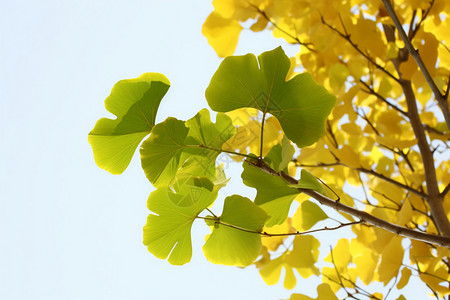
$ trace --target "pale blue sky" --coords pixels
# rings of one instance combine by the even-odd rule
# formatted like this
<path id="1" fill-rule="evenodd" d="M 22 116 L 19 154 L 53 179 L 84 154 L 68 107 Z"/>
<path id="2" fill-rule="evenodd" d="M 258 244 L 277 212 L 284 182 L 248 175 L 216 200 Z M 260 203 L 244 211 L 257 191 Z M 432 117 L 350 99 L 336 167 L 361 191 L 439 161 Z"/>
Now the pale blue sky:
<path id="1" fill-rule="evenodd" d="M 124 175 L 114 176 L 98 168 L 94 163 L 87 137 L 96 120 L 107 115 L 103 103 L 114 83 L 122 79 L 136 77 L 145 72 L 161 72 L 170 79 L 172 86 L 162 103 L 157 120 L 161 121 L 170 115 L 186 120 L 206 105 L 204 91 L 220 61 L 201 33 L 202 23 L 212 9 L 211 1 L 94 1 L 82 0 L 0 1 L 0 144 L 0 277 L 0 299 L 267 299 L 288 298 L 291 292 L 284 290 L 282 286 L 272 287 L 265 285 L 254 267 L 246 269 L 213 265 L 204 260 L 201 250 L 203 237 L 209 231 L 202 223 L 193 227 L 194 257 L 189 265 L 175 267 L 152 256 L 142 244 L 142 229 L 147 217 L 146 199 L 152 189 L 144 175 L 137 155 Z M 277 40 L 249 34 L 250 38 L 239 46 L 238 53 L 262 52 L 280 45 Z"/>
<path id="2" fill-rule="evenodd" d="M 281 285 L 266 286 L 254 267 L 243 269 L 214 265 L 207 262 L 201 253 L 202 240 L 208 229 L 200 222 L 193 227 L 194 256 L 191 263 L 181 267 L 172 266 L 166 261 L 153 257 L 142 244 L 142 229 L 147 217 L 146 199 L 152 189 L 140 167 L 138 156 L 134 158 L 128 170 L 122 176 L 115 176 L 97 168 L 86 136 L 100 117 L 108 116 L 103 102 L 116 82 L 122 79 L 136 77 L 145 72 L 160 72 L 168 77 L 172 85 L 161 105 L 157 119 L 158 123 L 170 115 L 185 120 L 207 106 L 203 92 L 221 61 L 201 34 L 201 25 L 212 9 L 211 1 L 158 1 L 26 0 L 5 0 L 0 3 L 0 163 L 0 299 L 109 299 L 217 299 L 287 299 L 292 292 L 303 292 L 315 297 L 317 281 L 300 280 L 294 291 L 286 291 Z M 298 49 L 272 37 L 270 32 L 260 33 L 243 32 L 236 54 L 259 53 L 282 45 L 288 54 L 293 55 Z M 228 193 L 249 192 L 238 188 L 239 175 L 236 171 Z M 333 233 L 325 241 L 331 244 L 340 236 Z"/>

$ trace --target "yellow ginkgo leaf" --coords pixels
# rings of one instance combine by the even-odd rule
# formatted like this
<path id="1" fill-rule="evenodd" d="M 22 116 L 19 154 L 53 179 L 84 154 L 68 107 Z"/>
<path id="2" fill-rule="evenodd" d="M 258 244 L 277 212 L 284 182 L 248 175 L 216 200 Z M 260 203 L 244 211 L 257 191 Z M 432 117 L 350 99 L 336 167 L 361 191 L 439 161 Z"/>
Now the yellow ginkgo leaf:
<path id="1" fill-rule="evenodd" d="M 319 271 L 315 265 L 317 261 L 319 252 L 319 248 L 320 242 L 314 237 L 310 235 L 300 235 L 295 237 L 294 243 L 294 247 L 292 251 L 286 254 L 286 263 L 293 267 L 297 269 L 302 277 L 306 278 L 314 274 L 318 276 Z"/>
<path id="2" fill-rule="evenodd" d="M 352 257 L 350 253 L 350 244 L 348 240 L 346 239 L 340 239 L 337 244 L 330 253 L 324 260 L 325 261 L 330 263 L 334 262 L 334 266 L 340 271 L 338 272 L 345 272 L 347 269 L 349 263 L 352 262 Z"/>
<path id="3" fill-rule="evenodd" d="M 404 267 L 401 272 L 401 277 L 399 281 L 396 286 L 398 288 L 396 289 L 401 289 L 407 285 L 409 281 L 409 277 L 410 278 L 412 273 L 411 270 L 405 267 Z"/>
<path id="4" fill-rule="evenodd" d="M 400 266 L 401 268 L 404 252 L 404 250 L 401 243 L 403 238 L 396 236 L 394 236 L 388 244 L 384 248 L 381 254 L 381 260 L 379 265 L 377 269 L 377 273 L 380 281 L 387 285 L 391 279 L 397 276 Z"/>
<path id="5" fill-rule="evenodd" d="M 323 283 L 317 287 L 317 294 L 318 294 L 317 298 L 311 298 L 307 296 L 299 294 L 292 294 L 290 300 L 338 300 L 338 299 L 332 289 L 331 289 L 329 284 Z"/>
<path id="6" fill-rule="evenodd" d="M 208 43 L 213 47 L 219 57 L 225 57 L 233 54 L 236 48 L 239 37 L 242 27 L 239 22 L 235 20 L 222 17 L 221 15 L 214 11 L 208 16 L 208 17 L 203 25 L 202 30 L 202 34 L 208 39 Z"/>

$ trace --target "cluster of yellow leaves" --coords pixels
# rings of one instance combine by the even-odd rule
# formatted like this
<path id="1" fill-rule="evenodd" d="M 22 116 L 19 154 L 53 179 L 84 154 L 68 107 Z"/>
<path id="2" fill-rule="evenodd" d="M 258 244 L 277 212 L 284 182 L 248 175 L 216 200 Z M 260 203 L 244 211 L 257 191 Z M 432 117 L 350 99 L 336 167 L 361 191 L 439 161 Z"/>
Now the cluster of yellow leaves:
<path id="1" fill-rule="evenodd" d="M 205 22 L 202 32 L 219 56 L 224 57 L 233 54 L 243 27 L 256 32 L 269 28 L 275 37 L 283 38 L 289 43 L 299 45 L 300 51 L 291 61 L 293 68 L 300 65 L 339 99 L 327 123 L 327 135 L 314 145 L 301 149 L 300 155 L 295 160 L 296 166 L 303 167 L 326 182 L 341 198 L 341 202 L 354 206 L 353 195 L 347 195 L 343 188 L 346 182 L 361 189 L 360 204 L 367 212 L 396 224 L 431 233 L 438 233 L 430 217 L 429 207 L 419 194 L 426 193 L 424 169 L 414 133 L 409 122 L 403 90 L 397 81 L 400 72 L 403 79 L 411 80 L 419 106 L 421 121 L 426 127 L 429 140 L 443 144 L 450 139 L 449 131 L 436 109 L 431 90 L 411 55 L 405 56 L 404 43 L 397 35 L 390 35 L 393 23 L 380 0 L 348 0 L 338 1 L 316 0 L 213 0 L 214 10 Z M 359 278 L 365 285 L 377 280 L 386 285 L 394 279 L 398 279 L 396 286 L 399 290 L 407 285 L 410 276 L 415 273 L 435 292 L 441 296 L 449 293 L 449 256 L 448 249 L 436 248 L 421 242 L 412 241 L 407 248 L 401 238 L 373 227 L 357 226 L 353 230 L 357 237 L 351 240 L 341 239 L 326 260 L 335 266 L 322 268 L 321 273 L 325 284 L 318 287 L 318 299 L 334 299 L 327 296 L 343 287 L 353 288 Z M 410 37 L 439 89 L 443 92 L 447 87 L 450 70 L 450 2 L 446 0 L 395 0 L 394 8 Z M 314 238 L 297 236 L 294 241 L 294 249 L 289 248 L 275 259 L 270 260 L 270 253 L 278 250 L 284 238 L 265 239 L 263 257 L 257 264 L 265 281 L 270 285 L 278 282 L 282 268 L 286 269 L 285 288 L 292 288 L 295 284 L 294 269 L 305 277 L 319 272 L 315 265 L 318 242 Z M 238 129 L 236 136 L 225 144 L 224 149 L 244 153 L 260 153 L 260 123 L 255 112 L 247 108 L 230 113 Z M 282 132 L 276 119 L 268 118 L 264 130 L 263 156 L 274 145 L 281 142 Z M 450 163 L 444 160 L 436 168 L 441 191 L 450 183 Z M 291 232 L 293 223 L 296 230 L 303 230 L 298 211 L 293 219 L 275 229 Z M 450 218 L 450 198 L 446 197 L 444 205 Z M 291 299 L 312 299 L 302 295 L 293 295 Z M 295 174 L 295 166 L 290 164 L 290 174 Z M 309 258 L 299 258 L 300 251 Z M 299 270 L 306 265 L 308 272 Z M 405 260 L 408 252 L 410 260 Z"/>

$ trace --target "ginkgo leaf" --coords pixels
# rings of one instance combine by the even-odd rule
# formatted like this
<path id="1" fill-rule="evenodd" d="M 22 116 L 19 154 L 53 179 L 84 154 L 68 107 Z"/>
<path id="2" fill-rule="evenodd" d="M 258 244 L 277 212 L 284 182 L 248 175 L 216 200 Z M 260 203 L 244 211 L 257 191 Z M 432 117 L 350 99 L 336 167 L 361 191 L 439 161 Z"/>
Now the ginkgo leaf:
<path id="1" fill-rule="evenodd" d="M 293 225 L 296 229 L 300 231 L 304 231 L 308 230 L 312 227 L 318 222 L 322 220 L 329 218 L 318 205 L 310 201 L 304 201 L 298 209 L 293 218 Z"/>
<path id="2" fill-rule="evenodd" d="M 291 266 L 296 268 L 299 272 L 302 277 L 306 278 L 314 274 L 318 276 L 319 271 L 315 265 L 318 259 L 320 242 L 314 237 L 310 235 L 297 235 L 293 243 L 294 247 L 293 250 L 286 255 L 286 262 Z"/>
<path id="3" fill-rule="evenodd" d="M 202 30 L 202 34 L 208 39 L 208 43 L 213 47 L 219 57 L 225 57 L 233 54 L 236 48 L 242 27 L 239 22 L 233 19 L 229 18 L 225 18 L 218 13 L 213 11 L 208 17 L 203 25 Z"/>
<path id="4" fill-rule="evenodd" d="M 350 245 L 349 240 L 345 239 L 340 239 L 337 244 L 330 253 L 324 260 L 325 261 L 333 264 L 336 269 L 340 272 L 344 272 L 347 268 L 349 263 L 352 261 L 352 257 L 350 251 Z"/>
<path id="5" fill-rule="evenodd" d="M 329 285 L 325 283 L 321 283 L 317 288 L 318 297 L 316 298 L 312 298 L 305 295 L 299 294 L 292 294 L 289 300 L 338 300 L 338 299 L 335 295 L 335 294 L 331 289 Z"/>
<path id="6" fill-rule="evenodd" d="M 264 211 L 247 198 L 237 195 L 233 195 L 225 198 L 224 206 L 222 214 L 219 218 L 220 222 L 212 230 L 203 247 L 203 251 L 206 258 L 211 262 L 217 264 L 244 266 L 251 265 L 259 255 L 261 248 L 261 236 L 256 232 L 261 232 L 264 224 L 268 216 Z"/>
<path id="7" fill-rule="evenodd" d="M 401 277 L 399 281 L 396 286 L 397 289 L 401 289 L 407 285 L 412 274 L 412 271 L 409 269 L 405 267 L 404 267 L 401 272 Z"/>
<path id="8" fill-rule="evenodd" d="M 381 254 L 381 260 L 378 266 L 377 272 L 379 276 L 379 280 L 385 284 L 388 284 L 391 279 L 397 276 L 400 266 L 401 268 L 404 252 L 404 250 L 401 243 L 402 239 L 401 237 L 394 236 L 390 241 L 384 248 Z"/>
<path id="9" fill-rule="evenodd" d="M 206 176 L 212 179 L 215 177 L 215 162 L 223 143 L 233 135 L 235 130 L 230 118 L 224 114 L 217 115 L 215 124 L 210 121 L 209 111 L 204 109 L 191 119 L 185 122 L 172 118 L 168 118 L 163 122 L 158 124 L 153 128 L 152 135 L 142 144 L 140 152 L 142 165 L 147 177 L 153 185 L 158 186 L 166 185 L 173 179 L 179 168 L 182 168 L 184 163 L 190 166 L 191 175 L 202 176 Z"/>
<path id="10" fill-rule="evenodd" d="M 311 145 L 319 139 L 325 132 L 325 120 L 335 104 L 336 98 L 315 82 L 310 74 L 306 73 L 300 74 L 288 81 L 285 80 L 289 69 L 290 61 L 280 46 L 272 51 L 265 52 L 257 58 L 252 54 L 241 56 L 226 57 L 212 78 L 205 94 L 209 105 L 214 111 L 225 112 L 244 107 L 251 107 L 256 108 L 265 114 L 269 113 L 277 118 L 288 138 L 300 147 Z"/>
<path id="11" fill-rule="evenodd" d="M 284 171 L 287 167 L 293 156 L 295 152 L 294 147 L 290 143 L 286 136 L 283 136 L 282 143 L 274 146 L 264 158 L 264 159 L 270 166 L 273 169 L 277 172 Z"/>
<path id="12" fill-rule="evenodd" d="M 284 283 L 284 287 L 287 289 L 291 289 L 295 287 L 297 281 L 295 275 L 293 271 L 293 267 L 285 262 L 285 255 L 281 255 L 275 259 L 270 261 L 262 267 L 260 268 L 259 272 L 265 283 L 269 285 L 273 285 L 277 283 L 280 279 L 282 269 L 284 268 L 286 272 Z"/>
<path id="13" fill-rule="evenodd" d="M 307 189 L 311 189 L 316 191 L 322 194 L 325 192 L 324 187 L 320 181 L 313 175 L 304 169 L 302 169 L 301 172 L 301 176 L 296 187 Z"/>
<path id="14" fill-rule="evenodd" d="M 261 170 L 254 166 L 244 162 L 244 170 L 241 176 L 245 185 L 255 188 L 257 190 L 257 194 L 255 198 L 255 204 L 256 204 L 266 211 L 270 218 L 265 225 L 269 227 L 278 224 L 282 224 L 287 217 L 292 202 L 299 193 L 298 189 L 291 187 L 279 176 L 273 176 Z"/>
<path id="15" fill-rule="evenodd" d="M 214 185 L 206 178 L 192 178 L 175 186 L 175 191 L 167 187 L 161 187 L 151 193 L 148 199 L 148 209 L 154 213 L 148 216 L 146 225 L 144 227 L 144 243 L 148 248 L 148 250 L 158 258 L 165 259 L 169 256 L 168 262 L 175 265 L 185 264 L 190 261 L 192 255 L 191 234 L 191 227 L 198 214 L 211 204 L 215 200 L 217 193 L 211 189 Z"/>
<path id="16" fill-rule="evenodd" d="M 128 166 L 137 147 L 144 137 L 150 133 L 155 123 L 156 114 L 160 103 L 170 86 L 170 82 L 164 75 L 156 73 L 145 73 L 138 78 L 122 80 L 116 83 L 112 89 L 110 94 L 105 101 L 105 106 L 108 111 L 117 116 L 116 120 L 105 118 L 98 120 L 92 131 L 88 134 L 88 140 L 92 147 L 94 156 L 96 163 L 100 168 L 104 169 L 113 174 L 121 174 Z"/>

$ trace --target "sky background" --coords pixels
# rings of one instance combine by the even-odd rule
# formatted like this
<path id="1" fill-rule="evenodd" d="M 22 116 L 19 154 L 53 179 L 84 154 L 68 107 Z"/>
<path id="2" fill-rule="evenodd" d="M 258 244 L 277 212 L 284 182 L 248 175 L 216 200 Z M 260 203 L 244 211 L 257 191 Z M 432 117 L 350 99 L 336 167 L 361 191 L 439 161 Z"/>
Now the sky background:
<path id="1" fill-rule="evenodd" d="M 193 227 L 194 255 L 191 263 L 178 268 L 151 255 L 142 243 L 142 229 L 148 214 L 146 200 L 152 188 L 141 169 L 138 155 L 134 158 L 127 171 L 122 176 L 114 176 L 100 169 L 95 165 L 87 135 L 99 118 L 109 116 L 104 107 L 104 101 L 114 84 L 121 79 L 137 77 L 145 72 L 161 72 L 171 80 L 171 88 L 162 102 L 157 119 L 158 123 L 170 115 L 185 120 L 207 105 L 203 93 L 220 61 L 201 33 L 201 26 L 212 9 L 211 1 L 103 1 L 81 0 L 9 1 L 0 1 L 0 292 L 0 299 L 255 299 L 289 298 L 291 291 L 287 291 L 280 285 L 273 287 L 266 286 L 254 267 L 244 269 L 214 265 L 207 262 L 201 251 L 202 241 L 208 230 L 201 222 Z M 261 34 L 243 33 L 248 36 L 236 53 L 258 53 L 275 48 L 282 42 Z"/>
<path id="2" fill-rule="evenodd" d="M 193 231 L 194 255 L 190 263 L 181 267 L 174 266 L 151 255 L 142 243 L 142 231 L 148 212 L 145 201 L 153 189 L 146 179 L 136 154 L 125 174 L 113 176 L 95 165 L 87 135 L 99 118 L 110 117 L 104 107 L 104 101 L 114 84 L 121 79 L 134 78 L 145 72 L 157 72 L 165 74 L 171 82 L 171 88 L 161 103 L 157 118 L 159 123 L 170 115 L 186 121 L 207 105 L 203 92 L 221 61 L 201 33 L 201 26 L 213 8 L 210 0 L 182 1 L 136 1 L 49 0 L 39 1 L 0 1 L 0 287 L 0 299 L 159 299 L 287 299 L 294 291 L 316 296 L 317 281 L 300 281 L 292 292 L 285 290 L 281 284 L 267 287 L 254 267 L 244 269 L 214 265 L 206 261 L 201 250 L 204 237 L 210 231 L 200 222 L 194 223 Z M 261 53 L 281 45 L 291 57 L 299 49 L 271 36 L 270 32 L 256 34 L 244 30 L 236 54 Z M 228 192 L 253 195 L 238 185 L 240 167 L 236 164 L 224 167 L 238 178 L 231 181 Z M 332 244 L 340 235 L 328 234 L 326 242 Z"/>

